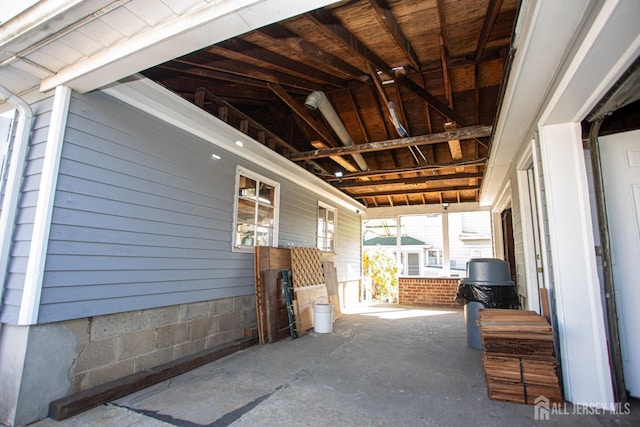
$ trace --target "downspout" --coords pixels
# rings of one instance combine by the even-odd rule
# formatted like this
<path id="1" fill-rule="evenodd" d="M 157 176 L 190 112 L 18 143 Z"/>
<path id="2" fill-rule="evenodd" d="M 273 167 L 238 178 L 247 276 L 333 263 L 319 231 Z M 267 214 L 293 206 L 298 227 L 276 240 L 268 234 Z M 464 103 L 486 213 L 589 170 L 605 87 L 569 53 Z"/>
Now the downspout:
<path id="1" fill-rule="evenodd" d="M 353 146 L 355 144 L 335 110 L 327 98 L 324 92 L 314 91 L 307 98 L 305 102 L 306 107 L 312 110 L 319 110 L 332 128 L 341 141 L 346 146 Z M 352 154 L 353 158 L 361 170 L 365 171 L 369 170 L 367 163 L 360 153 Z"/>
<path id="2" fill-rule="evenodd" d="M 625 388 L 617 311 L 615 296 L 615 289 L 612 265 L 610 240 L 603 180 L 602 174 L 598 135 L 604 117 L 600 117 L 592 121 L 589 132 L 590 154 L 592 165 L 597 215 L 598 219 L 602 253 L 604 292 L 609 343 L 608 351 L 612 373 L 614 396 L 616 402 L 627 402 L 627 394 Z"/>
<path id="3" fill-rule="evenodd" d="M 0 97 L 16 106 L 19 113 L 19 118 L 12 146 L 4 197 L 2 201 L 2 209 L 0 213 L 0 235 L 2 239 L 0 250 L 0 271 L 3 272 L 0 282 L 0 311 L 2 308 L 4 290 L 7 278 L 7 272 L 13 232 L 17 214 L 17 210 L 21 188 L 22 177 L 24 172 L 30 132 L 33 116 L 33 112 L 26 102 L 0 85 Z"/>

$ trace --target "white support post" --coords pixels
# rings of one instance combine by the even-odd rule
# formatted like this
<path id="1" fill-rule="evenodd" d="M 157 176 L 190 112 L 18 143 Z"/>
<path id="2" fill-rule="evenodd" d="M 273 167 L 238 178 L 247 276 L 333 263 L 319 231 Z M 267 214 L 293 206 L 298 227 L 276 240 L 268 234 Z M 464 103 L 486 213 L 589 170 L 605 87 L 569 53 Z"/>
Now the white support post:
<path id="1" fill-rule="evenodd" d="M 449 237 L 449 227 L 448 214 L 447 212 L 443 212 L 441 217 L 442 223 L 443 250 L 443 276 L 448 277 L 451 275 L 450 256 L 450 251 L 449 244 L 450 246 Z"/>
<path id="2" fill-rule="evenodd" d="M 541 127 L 539 133 L 543 173 L 555 296 L 565 398 L 574 403 L 613 407 L 614 401 L 603 314 L 597 270 L 585 164 L 582 145 L 580 123 L 565 123 Z"/>

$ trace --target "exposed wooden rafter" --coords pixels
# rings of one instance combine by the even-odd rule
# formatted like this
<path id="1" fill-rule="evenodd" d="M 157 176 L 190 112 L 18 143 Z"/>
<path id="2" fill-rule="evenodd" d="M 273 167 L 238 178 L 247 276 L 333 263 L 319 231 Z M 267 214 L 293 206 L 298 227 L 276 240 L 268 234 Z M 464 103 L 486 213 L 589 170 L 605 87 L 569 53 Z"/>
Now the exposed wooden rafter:
<path id="1" fill-rule="evenodd" d="M 282 72 L 300 77 L 316 79 L 315 80 L 320 83 L 340 88 L 345 87 L 345 82 L 331 74 L 326 73 L 317 69 L 302 63 L 295 61 L 284 56 L 273 52 L 240 38 L 236 38 L 219 43 L 214 49 L 225 56 L 223 50 L 229 51 L 232 54 L 231 58 L 241 55 L 252 61 L 256 60 L 273 65 Z"/>
<path id="2" fill-rule="evenodd" d="M 336 71 L 349 75 L 352 79 L 362 79 L 366 73 L 354 66 L 308 42 L 283 26 L 278 24 L 273 25 L 260 29 L 260 33 L 272 39 L 277 43 L 285 43 L 294 51 L 305 55 L 310 61 L 320 64 L 324 67 L 329 67 Z"/>
<path id="3" fill-rule="evenodd" d="M 369 0 L 370 5 L 389 34 L 395 41 L 398 47 L 403 53 L 407 59 L 408 63 L 417 71 L 420 71 L 420 61 L 417 54 L 413 48 L 410 42 L 404 34 L 390 8 L 385 0 Z"/>
<path id="4" fill-rule="evenodd" d="M 474 186 L 448 186 L 428 188 L 419 188 L 395 190 L 386 190 L 382 189 L 369 192 L 357 193 L 353 193 L 352 196 L 357 199 L 378 196 L 395 196 L 409 194 L 435 193 L 444 192 L 474 191 L 480 188 L 476 185 Z"/>
<path id="5" fill-rule="evenodd" d="M 484 174 L 476 172 L 471 173 L 461 173 L 444 175 L 430 176 L 424 176 L 408 178 L 400 178 L 386 179 L 366 182 L 358 181 L 353 182 L 349 181 L 345 181 L 333 184 L 336 188 L 345 189 L 368 187 L 373 187 L 378 188 L 385 185 L 413 185 L 422 184 L 427 182 L 456 180 L 473 179 L 481 178 Z M 472 183 L 476 185 L 478 183 Z"/>
<path id="6" fill-rule="evenodd" d="M 498 15 L 502 6 L 503 0 L 490 0 L 487 9 L 480 34 L 478 40 L 475 52 L 475 62 L 478 63 L 481 58 L 492 30 L 494 26 Z"/>
<path id="7" fill-rule="evenodd" d="M 295 153 L 288 156 L 292 160 L 298 160 L 315 159 L 329 156 L 370 152 L 422 145 L 440 143 L 455 139 L 461 140 L 466 139 L 471 139 L 490 136 L 492 130 L 492 126 L 471 126 L 473 127 L 461 128 L 429 135 L 425 135 L 361 144 L 355 146 L 343 147 L 338 147 L 330 149 Z"/>

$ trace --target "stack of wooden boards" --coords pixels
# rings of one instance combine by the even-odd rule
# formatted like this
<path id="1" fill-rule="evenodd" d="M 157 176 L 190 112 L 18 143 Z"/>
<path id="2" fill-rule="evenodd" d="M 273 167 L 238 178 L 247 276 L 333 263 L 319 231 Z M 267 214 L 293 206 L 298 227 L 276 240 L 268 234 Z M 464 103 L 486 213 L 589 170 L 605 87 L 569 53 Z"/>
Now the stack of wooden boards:
<path id="1" fill-rule="evenodd" d="M 334 320 L 341 317 L 336 270 L 332 262 L 322 260 L 320 251 L 315 248 L 294 247 L 288 248 L 256 247 L 254 260 L 255 266 L 256 307 L 258 323 L 258 334 L 260 343 L 271 343 L 292 335 L 282 281 L 283 271 L 288 270 L 290 273 L 294 296 L 293 305 L 296 332 L 301 335 L 314 326 L 313 308 L 316 303 L 332 303 L 334 308 Z"/>
<path id="2" fill-rule="evenodd" d="M 505 309 L 481 309 L 478 313 L 478 320 L 483 348 L 483 365 L 489 397 L 496 400 L 530 404 L 534 404 L 537 397 L 544 396 L 551 402 L 563 402 L 562 393 L 557 372 L 558 365 L 554 355 L 553 334 L 549 322 L 543 317 L 532 311 Z"/>

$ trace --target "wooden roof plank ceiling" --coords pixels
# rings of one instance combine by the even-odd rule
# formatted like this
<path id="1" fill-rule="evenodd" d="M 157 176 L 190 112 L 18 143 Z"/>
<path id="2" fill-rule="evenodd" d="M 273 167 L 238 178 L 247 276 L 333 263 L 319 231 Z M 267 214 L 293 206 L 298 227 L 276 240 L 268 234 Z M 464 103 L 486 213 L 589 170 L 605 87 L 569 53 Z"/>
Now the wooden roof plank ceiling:
<path id="1" fill-rule="evenodd" d="M 236 37 L 147 70 L 143 73 L 231 124 L 242 129 L 261 142 L 330 182 L 349 195 L 369 206 L 389 206 L 477 201 L 484 168 L 514 22 L 519 4 L 518 0 L 356 0 L 342 2 Z M 315 90 L 324 92 L 354 144 L 345 146 L 322 113 L 304 107 L 306 97 Z M 359 167 L 352 155 L 361 156 L 367 168 Z M 336 171 L 344 172 L 341 178 L 333 176 Z"/>

